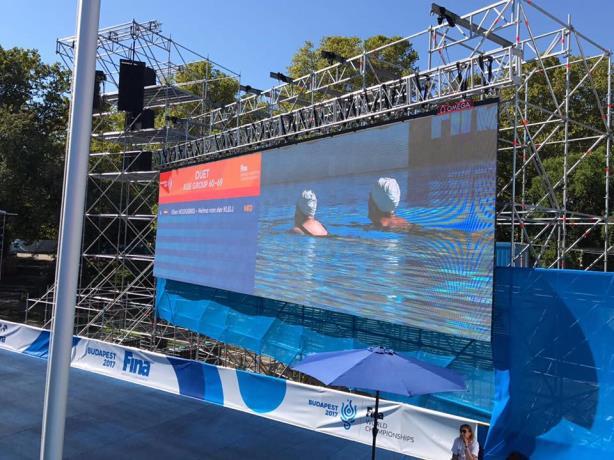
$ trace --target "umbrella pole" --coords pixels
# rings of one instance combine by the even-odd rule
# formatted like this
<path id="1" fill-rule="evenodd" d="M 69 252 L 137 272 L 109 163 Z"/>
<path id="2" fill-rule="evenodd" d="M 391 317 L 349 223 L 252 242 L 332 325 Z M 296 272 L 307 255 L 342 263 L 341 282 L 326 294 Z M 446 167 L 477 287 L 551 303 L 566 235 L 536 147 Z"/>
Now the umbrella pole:
<path id="1" fill-rule="evenodd" d="M 376 397 L 374 417 L 374 422 L 372 431 L 373 435 L 372 450 L 372 457 L 371 455 L 372 460 L 375 460 L 376 444 L 376 439 L 378 431 L 377 424 L 378 426 L 379 406 L 379 391 L 376 391 Z"/>

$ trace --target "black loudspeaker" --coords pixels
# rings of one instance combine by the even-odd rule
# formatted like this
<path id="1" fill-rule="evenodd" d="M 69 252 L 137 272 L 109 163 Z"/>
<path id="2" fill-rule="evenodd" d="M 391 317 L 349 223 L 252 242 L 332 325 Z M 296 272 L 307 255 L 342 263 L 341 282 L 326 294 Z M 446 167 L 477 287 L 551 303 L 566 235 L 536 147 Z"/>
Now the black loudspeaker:
<path id="1" fill-rule="evenodd" d="M 126 130 L 131 131 L 140 130 L 141 128 L 140 118 L 137 118 L 138 116 L 139 115 L 131 112 L 126 112 L 125 117 L 125 124 Z"/>
<path id="2" fill-rule="evenodd" d="M 143 171 L 152 171 L 152 152 L 148 151 L 144 151 L 142 152 L 129 152 L 124 154 L 123 159 L 123 169 L 128 172 Z"/>
<path id="3" fill-rule="evenodd" d="M 146 67 L 144 62 L 127 60 L 121 59 L 120 64 L 118 98 L 118 110 L 131 112 L 137 114 L 143 110 L 144 100 L 145 72 Z"/>
<path id="4" fill-rule="evenodd" d="M 150 109 L 144 109 L 140 116 L 141 125 L 141 129 L 154 129 L 155 114 L 154 110 Z"/>
<path id="5" fill-rule="evenodd" d="M 147 67 L 145 67 L 144 76 L 144 86 L 151 86 L 156 85 L 156 73 L 154 69 Z"/>
<path id="6" fill-rule="evenodd" d="M 106 80 L 106 76 L 104 72 L 100 70 L 96 70 L 95 73 L 94 97 L 93 102 L 93 111 L 99 111 L 102 107 L 101 83 Z"/>
<path id="7" fill-rule="evenodd" d="M 154 128 L 155 116 L 155 112 L 151 109 L 145 109 L 139 114 L 131 112 L 126 112 L 126 119 L 125 117 L 126 129 L 129 131 L 136 131 L 146 129 L 150 129 Z"/>

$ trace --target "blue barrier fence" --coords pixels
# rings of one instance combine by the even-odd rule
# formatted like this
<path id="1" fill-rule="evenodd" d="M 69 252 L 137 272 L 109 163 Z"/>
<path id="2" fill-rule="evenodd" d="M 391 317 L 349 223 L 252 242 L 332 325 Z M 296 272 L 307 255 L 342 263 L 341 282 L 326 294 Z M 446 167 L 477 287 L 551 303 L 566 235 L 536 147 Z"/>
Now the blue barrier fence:
<path id="1" fill-rule="evenodd" d="M 505 458 L 514 451 L 532 459 L 589 459 L 614 458 L 614 416 L 614 274 L 567 270 L 497 269 L 496 275 L 493 335 L 493 356 L 496 378 L 496 398 L 486 447 L 488 459 Z"/>
<path id="2" fill-rule="evenodd" d="M 483 421 L 489 420 L 494 390 L 494 377 L 492 366 L 490 343 L 386 322 L 372 320 L 341 313 L 307 307 L 168 280 L 159 279 L 156 304 L 159 317 L 171 323 L 196 331 L 220 341 L 245 348 L 251 351 L 270 356 L 281 362 L 288 364 L 310 353 L 365 347 L 372 345 L 386 346 L 415 357 L 443 366 L 447 366 L 463 373 L 468 384 L 469 392 L 401 399 L 393 395 L 387 395 L 392 399 L 400 400 L 425 407 Z"/>
<path id="3" fill-rule="evenodd" d="M 189 397 L 292 425 L 369 445 L 372 441 L 370 408 L 375 404 L 372 397 L 315 386 L 307 385 L 259 374 L 169 356 L 82 337 L 74 337 L 70 366 L 84 370 L 175 394 Z M 445 458 L 458 432 L 459 424 L 469 423 L 480 436 L 483 431 L 476 421 L 381 399 L 379 409 L 385 420 L 378 441 L 378 447 L 419 458 Z M 0 348 L 46 359 L 50 340 L 49 331 L 13 322 L 0 321 Z"/>
<path id="4" fill-rule="evenodd" d="M 414 404 L 485 421 L 492 419 L 487 447 L 490 458 L 503 458 L 515 451 L 534 458 L 585 458 L 606 453 L 613 456 L 614 444 L 610 439 L 614 430 L 614 418 L 610 409 L 614 403 L 614 274 L 608 273 L 498 267 L 495 271 L 495 286 L 492 342 L 483 342 L 320 310 L 164 280 L 160 280 L 157 302 L 158 313 L 161 318 L 199 332 L 219 340 L 271 356 L 286 363 L 312 352 L 357 348 L 375 344 L 387 346 L 462 372 L 468 381 L 468 391 L 464 393 L 412 399 Z"/>

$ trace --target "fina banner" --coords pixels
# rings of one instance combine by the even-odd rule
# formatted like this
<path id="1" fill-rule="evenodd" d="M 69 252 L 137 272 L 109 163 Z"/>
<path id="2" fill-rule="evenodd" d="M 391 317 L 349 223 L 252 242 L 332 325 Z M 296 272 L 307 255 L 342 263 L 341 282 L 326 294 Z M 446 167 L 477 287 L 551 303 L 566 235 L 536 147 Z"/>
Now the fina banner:
<path id="1" fill-rule="evenodd" d="M 226 368 L 218 368 L 224 392 L 224 406 L 261 415 L 282 422 L 370 445 L 372 441 L 374 398 L 322 388 Z M 380 401 L 381 418 L 378 422 L 377 446 L 382 448 L 424 459 L 450 459 L 451 447 L 462 423 L 469 423 L 477 433 L 477 423 L 456 417 L 405 404 L 387 401 Z"/>
<path id="2" fill-rule="evenodd" d="M 263 375 L 163 355 L 91 339 L 74 337 L 71 366 L 118 379 L 198 399 L 289 424 L 370 445 L 372 441 L 374 398 L 303 384 Z M 451 447 L 461 424 L 469 423 L 477 433 L 477 422 L 405 404 L 382 400 L 379 407 L 380 415 L 377 443 L 378 447 L 423 459 L 450 459 Z M 49 339 L 49 331 L 6 321 L 0 321 L 0 348 L 46 358 Z"/>
<path id="3" fill-rule="evenodd" d="M 71 366 L 78 368 L 106 375 L 115 378 L 152 387 L 179 395 L 179 388 L 176 373 L 167 358 L 163 355 L 108 343 L 92 339 L 81 338 L 72 349 Z"/>

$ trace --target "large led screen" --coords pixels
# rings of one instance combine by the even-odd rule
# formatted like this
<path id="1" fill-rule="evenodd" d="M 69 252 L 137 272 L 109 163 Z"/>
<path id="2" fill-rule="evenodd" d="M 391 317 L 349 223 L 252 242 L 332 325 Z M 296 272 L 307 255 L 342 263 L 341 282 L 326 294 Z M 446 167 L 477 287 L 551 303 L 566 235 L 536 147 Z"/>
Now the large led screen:
<path id="1" fill-rule="evenodd" d="M 494 219 L 498 107 L 495 102 L 474 106 L 467 103 L 441 109 L 438 113 L 409 120 L 161 173 L 159 209 L 154 276 L 202 285 L 473 338 L 490 340 L 494 245 Z"/>

